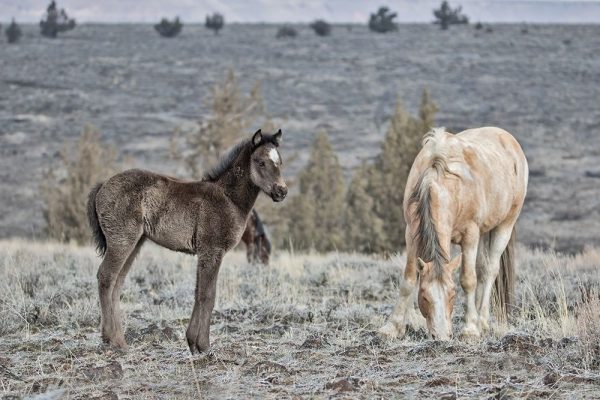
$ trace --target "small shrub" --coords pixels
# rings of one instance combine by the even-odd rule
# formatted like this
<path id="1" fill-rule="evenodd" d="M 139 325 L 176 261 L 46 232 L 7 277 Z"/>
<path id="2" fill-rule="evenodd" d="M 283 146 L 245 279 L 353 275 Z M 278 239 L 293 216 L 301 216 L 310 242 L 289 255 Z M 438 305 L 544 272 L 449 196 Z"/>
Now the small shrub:
<path id="1" fill-rule="evenodd" d="M 391 120 L 381 147 L 381 152 L 374 161 L 372 166 L 373 170 L 370 175 L 368 192 L 373 197 L 375 214 L 384 224 L 383 228 L 387 241 L 373 246 L 390 251 L 397 251 L 405 245 L 404 231 L 405 227 L 403 208 L 404 193 L 408 176 L 414 160 L 421 148 L 421 142 L 424 134 L 433 127 L 435 115 L 437 108 L 430 98 L 426 89 L 422 95 L 418 118 L 409 114 L 399 100 Z"/>
<path id="2" fill-rule="evenodd" d="M 214 165 L 227 149 L 247 134 L 249 129 L 255 125 L 258 120 L 262 120 L 264 130 L 268 128 L 264 124 L 267 119 L 261 93 L 260 83 L 256 83 L 247 95 L 242 93 L 234 72 L 230 70 L 222 81 L 218 82 L 213 86 L 210 95 L 206 98 L 206 102 L 210 109 L 210 114 L 199 119 L 195 128 L 182 133 L 184 143 L 180 143 L 180 133 L 176 131 L 172 139 L 171 148 L 172 157 L 183 162 L 188 173 L 195 178 L 200 178 L 204 169 Z"/>
<path id="3" fill-rule="evenodd" d="M 483 28 L 483 24 L 481 22 L 477 22 L 475 26 L 475 29 L 478 30 L 482 30 Z"/>
<path id="4" fill-rule="evenodd" d="M 214 34 L 216 35 L 224 26 L 225 21 L 223 15 L 222 15 L 218 13 L 214 13 L 213 15 L 206 15 L 205 26 L 208 30 L 209 29 L 213 30 Z"/>
<path id="5" fill-rule="evenodd" d="M 285 209 L 288 219 L 288 233 L 296 249 L 306 249 L 313 248 L 318 251 L 330 251 L 338 249 L 344 245 L 342 223 L 345 187 L 342 170 L 337 156 L 334 152 L 326 132 L 320 132 L 314 140 L 308 163 L 299 174 L 299 193 L 288 200 Z"/>
<path id="6" fill-rule="evenodd" d="M 448 2 L 444 0 L 441 5 L 439 9 L 432 11 L 436 19 L 435 24 L 439 24 L 442 30 L 448 29 L 449 25 L 464 24 L 468 24 L 468 17 L 462 14 L 462 7 L 460 6 L 454 9 L 451 8 Z"/>
<path id="7" fill-rule="evenodd" d="M 19 41 L 22 35 L 22 32 L 19 26 L 15 21 L 14 18 L 11 23 L 8 27 L 5 32 L 8 42 L 9 43 L 15 43 Z"/>
<path id="8" fill-rule="evenodd" d="M 324 20 L 317 20 L 313 22 L 310 26 L 313 30 L 318 36 L 329 36 L 331 33 L 331 25 Z"/>
<path id="9" fill-rule="evenodd" d="M 364 162 L 354 173 L 346 195 L 346 205 L 343 219 L 345 236 L 345 246 L 348 250 L 352 250 L 363 253 L 369 253 L 380 252 L 385 249 L 385 245 L 387 241 L 384 230 L 384 223 L 375 211 L 375 200 L 369 192 L 369 183 L 372 179 L 373 169 Z"/>
<path id="10" fill-rule="evenodd" d="M 177 16 L 173 21 L 169 21 L 168 19 L 164 18 L 158 24 L 154 25 L 155 30 L 163 37 L 170 38 L 176 37 L 182 31 L 183 25 Z"/>
<path id="11" fill-rule="evenodd" d="M 62 165 L 60 170 L 52 169 L 45 175 L 41 188 L 43 214 L 46 224 L 45 231 L 48 237 L 61 241 L 73 241 L 79 244 L 84 244 L 88 242 L 90 237 L 86 211 L 87 197 L 93 186 L 99 183 L 113 174 L 116 169 L 116 149 L 101 143 L 99 133 L 90 126 L 86 126 L 80 138 L 74 148 L 65 148 L 60 155 Z"/>
<path id="12" fill-rule="evenodd" d="M 276 36 L 278 38 L 295 38 L 298 34 L 296 29 L 291 26 L 288 25 L 284 25 L 278 29 Z"/>
<path id="13" fill-rule="evenodd" d="M 393 20 L 397 17 L 397 13 L 392 13 L 388 7 L 380 7 L 376 13 L 370 15 L 368 26 L 371 31 L 379 33 L 385 33 L 395 31 L 397 30 L 397 24 Z"/>
<path id="14" fill-rule="evenodd" d="M 50 38 L 56 38 L 59 33 L 74 29 L 76 25 L 75 19 L 69 18 L 64 8 L 58 11 L 56 3 L 54 0 L 49 5 L 44 19 L 40 21 L 41 35 Z"/>

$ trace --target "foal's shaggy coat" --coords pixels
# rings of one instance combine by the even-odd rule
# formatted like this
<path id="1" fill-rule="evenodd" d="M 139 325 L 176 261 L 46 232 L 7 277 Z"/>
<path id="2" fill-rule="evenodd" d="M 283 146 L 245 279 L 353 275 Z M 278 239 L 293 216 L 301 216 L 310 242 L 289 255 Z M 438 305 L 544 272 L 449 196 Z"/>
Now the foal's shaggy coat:
<path id="1" fill-rule="evenodd" d="M 238 144 L 200 181 L 188 182 L 146 171 L 130 170 L 116 175 L 92 190 L 88 203 L 88 217 L 99 251 L 104 257 L 97 274 L 102 315 L 102 337 L 105 342 L 122 348 L 126 347 L 119 308 L 121 288 L 134 259 L 144 241 L 148 239 L 169 249 L 197 255 L 198 261 L 195 304 L 186 335 L 192 354 L 209 348 L 210 317 L 215 301 L 217 276 L 223 255 L 239 242 L 256 199 L 261 190 L 277 201 L 283 200 L 288 191 L 280 172 L 282 162 L 277 150 L 281 137 L 281 131 L 273 135 L 263 135 L 259 129 L 252 138 Z"/>
<path id="2" fill-rule="evenodd" d="M 523 205 L 528 181 L 528 165 L 520 145 L 508 132 L 498 128 L 488 127 L 467 130 L 453 136 L 442 129 L 433 130 L 425 138 L 423 148 L 416 158 L 410 171 L 404 198 L 404 211 L 406 222 L 407 263 L 400 292 L 400 300 L 381 333 L 393 337 L 404 333 L 407 316 L 412 306 L 412 296 L 417 285 L 417 272 L 420 272 L 418 305 L 427 322 L 430 334 L 435 338 L 448 339 L 452 334 L 451 318 L 455 293 L 452 273 L 462 264 L 460 281 L 465 293 L 465 324 L 462 333 L 469 336 L 478 336 L 482 330 L 487 330 L 491 292 L 495 282 L 501 308 L 506 309 L 511 300 L 514 275 L 513 248 L 515 232 L 514 227 Z M 450 261 L 450 243 L 460 244 L 463 253 Z"/>

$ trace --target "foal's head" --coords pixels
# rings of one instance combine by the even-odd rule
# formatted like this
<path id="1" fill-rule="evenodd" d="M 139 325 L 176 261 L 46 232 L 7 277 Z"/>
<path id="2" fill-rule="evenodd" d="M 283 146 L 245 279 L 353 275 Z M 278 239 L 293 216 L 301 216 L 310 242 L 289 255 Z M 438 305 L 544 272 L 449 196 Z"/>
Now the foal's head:
<path id="1" fill-rule="evenodd" d="M 253 147 L 250 164 L 250 174 L 252 182 L 276 202 L 282 201 L 286 196 L 288 191 L 287 186 L 281 174 L 282 160 L 278 148 L 281 141 L 282 134 L 281 129 L 273 135 L 263 135 L 259 129 L 252 137 L 252 145 Z"/>
<path id="2" fill-rule="evenodd" d="M 432 262 L 426 262 L 419 258 L 417 266 L 420 272 L 420 279 L 418 295 L 418 302 L 421 312 L 426 319 L 429 332 L 433 339 L 448 340 L 452 337 L 452 317 L 455 294 L 455 285 L 453 277 L 453 272 L 458 268 L 461 263 L 461 256 L 459 255 L 449 262 L 437 265 Z"/>

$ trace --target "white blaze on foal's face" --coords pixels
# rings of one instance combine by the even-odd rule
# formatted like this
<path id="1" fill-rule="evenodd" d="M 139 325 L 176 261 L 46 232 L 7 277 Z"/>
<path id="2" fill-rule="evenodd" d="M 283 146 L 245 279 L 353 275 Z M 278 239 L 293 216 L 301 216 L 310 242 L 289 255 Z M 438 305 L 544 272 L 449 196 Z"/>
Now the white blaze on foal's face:
<path id="1" fill-rule="evenodd" d="M 275 165 L 277 165 L 280 163 L 280 159 L 278 151 L 274 148 L 271 148 L 268 154 L 270 159 L 272 160 Z"/>

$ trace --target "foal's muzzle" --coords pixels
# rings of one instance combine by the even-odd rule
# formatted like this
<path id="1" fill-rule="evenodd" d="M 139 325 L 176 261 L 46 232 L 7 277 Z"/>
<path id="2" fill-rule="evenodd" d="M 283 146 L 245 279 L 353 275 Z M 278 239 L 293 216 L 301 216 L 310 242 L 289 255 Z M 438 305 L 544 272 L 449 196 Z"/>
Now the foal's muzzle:
<path id="1" fill-rule="evenodd" d="M 276 202 L 280 202 L 285 199 L 286 195 L 287 197 L 288 190 L 286 186 L 283 186 L 275 185 L 272 190 L 271 195 L 272 200 Z"/>

